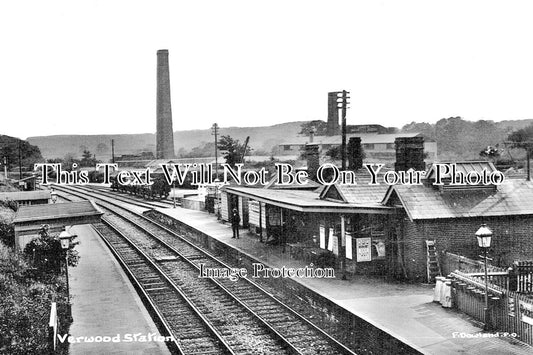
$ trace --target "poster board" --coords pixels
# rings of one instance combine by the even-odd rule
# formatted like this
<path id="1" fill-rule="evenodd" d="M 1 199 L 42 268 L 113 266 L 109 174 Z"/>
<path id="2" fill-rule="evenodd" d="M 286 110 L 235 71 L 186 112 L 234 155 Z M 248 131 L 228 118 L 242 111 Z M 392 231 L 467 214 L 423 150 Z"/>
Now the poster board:
<path id="1" fill-rule="evenodd" d="M 366 262 L 371 261 L 371 238 L 356 238 L 356 248 L 357 262 Z"/>

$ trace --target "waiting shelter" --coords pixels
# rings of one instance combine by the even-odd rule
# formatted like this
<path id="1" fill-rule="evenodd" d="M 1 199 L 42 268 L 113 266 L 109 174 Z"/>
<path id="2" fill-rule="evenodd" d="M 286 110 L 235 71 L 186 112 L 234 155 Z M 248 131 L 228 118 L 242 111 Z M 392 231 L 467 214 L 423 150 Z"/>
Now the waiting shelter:
<path id="1" fill-rule="evenodd" d="M 78 201 L 76 202 L 70 202 L 51 204 L 25 206 L 21 206 L 18 210 L 13 221 L 15 232 L 15 245 L 18 250 L 23 250 L 26 244 L 38 236 L 39 231 L 43 225 L 48 224 L 50 233 L 58 233 L 68 226 L 98 223 L 103 213 L 96 205 L 93 201 Z"/>

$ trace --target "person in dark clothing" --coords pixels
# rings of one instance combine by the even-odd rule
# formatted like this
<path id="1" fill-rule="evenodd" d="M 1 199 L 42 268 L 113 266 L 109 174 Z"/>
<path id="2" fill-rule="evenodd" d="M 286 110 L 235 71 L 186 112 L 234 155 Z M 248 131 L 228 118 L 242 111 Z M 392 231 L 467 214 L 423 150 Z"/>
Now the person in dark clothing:
<path id="1" fill-rule="evenodd" d="M 235 208 L 232 210 L 231 221 L 233 233 L 233 237 L 231 238 L 235 238 L 239 239 L 239 229 L 240 217 L 238 212 L 236 208 Z"/>

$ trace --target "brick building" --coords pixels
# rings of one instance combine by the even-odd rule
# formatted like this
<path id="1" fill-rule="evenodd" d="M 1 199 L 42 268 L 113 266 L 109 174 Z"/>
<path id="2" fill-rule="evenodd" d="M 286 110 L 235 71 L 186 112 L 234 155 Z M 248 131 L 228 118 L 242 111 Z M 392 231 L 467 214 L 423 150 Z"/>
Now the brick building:
<path id="1" fill-rule="evenodd" d="M 396 185 L 390 187 L 383 201 L 383 205 L 398 207 L 398 227 L 396 233 L 400 247 L 397 256 L 404 269 L 406 276 L 411 279 L 425 279 L 427 274 L 426 265 L 427 257 L 426 240 L 435 240 L 438 252 L 448 251 L 476 259 L 480 251 L 474 234 L 483 222 L 494 232 L 492 247 L 488 254 L 493 258 L 492 264 L 500 266 L 509 266 L 516 260 L 533 260 L 533 182 L 509 179 L 499 186 L 489 185 L 474 185 L 452 186 L 447 182 L 440 186 L 433 185 L 434 180 L 430 176 L 424 185 Z M 490 163 L 480 162 L 476 163 L 457 163 L 458 168 L 467 170 L 496 169 Z"/>
<path id="2" fill-rule="evenodd" d="M 286 188 L 280 189 L 241 187 L 237 186 L 224 188 L 223 199 L 229 208 L 237 207 L 242 215 L 243 226 L 264 237 L 271 234 L 280 235 L 288 242 L 316 253 L 321 251 L 333 254 L 338 262 L 343 260 L 349 272 L 380 274 L 420 281 L 428 281 L 428 252 L 426 241 L 435 241 L 437 253 L 447 251 L 477 259 L 479 252 L 474 233 L 485 222 L 494 232 L 493 245 L 489 253 L 495 265 L 508 266 L 516 260 L 533 260 L 533 183 L 520 180 L 507 180 L 500 185 L 451 185 L 446 177 L 442 186 L 434 185 L 433 169 L 429 168 L 429 176 L 422 185 L 369 185 L 361 181 L 356 185 L 334 185 L 306 190 Z M 473 171 L 495 171 L 494 165 L 486 162 L 455 163 L 458 170 L 467 173 Z M 298 223 L 296 229 L 290 223 Z"/>

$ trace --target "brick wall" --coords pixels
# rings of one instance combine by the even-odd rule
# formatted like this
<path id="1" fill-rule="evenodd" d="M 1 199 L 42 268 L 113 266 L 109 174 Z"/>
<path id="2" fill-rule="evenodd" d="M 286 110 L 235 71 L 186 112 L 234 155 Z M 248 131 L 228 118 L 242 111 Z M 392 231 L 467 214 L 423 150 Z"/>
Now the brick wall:
<path id="1" fill-rule="evenodd" d="M 493 258 L 492 264 L 504 267 L 509 266 L 515 260 L 533 260 L 533 216 L 512 216 L 510 217 L 472 218 L 432 220 L 418 220 L 411 223 L 407 218 L 403 219 L 403 234 L 404 264 L 409 278 L 418 281 L 423 281 L 426 277 L 426 251 L 425 240 L 436 240 L 437 250 L 440 252 L 447 251 L 475 259 L 480 255 L 481 251 L 477 244 L 475 233 L 483 222 L 493 231 L 492 247 L 489 251 L 489 257 Z"/>

